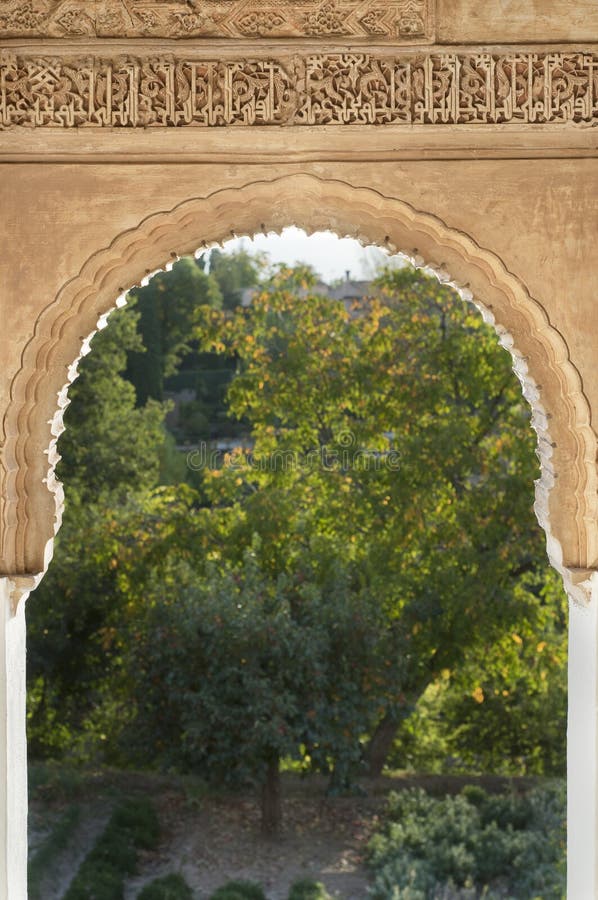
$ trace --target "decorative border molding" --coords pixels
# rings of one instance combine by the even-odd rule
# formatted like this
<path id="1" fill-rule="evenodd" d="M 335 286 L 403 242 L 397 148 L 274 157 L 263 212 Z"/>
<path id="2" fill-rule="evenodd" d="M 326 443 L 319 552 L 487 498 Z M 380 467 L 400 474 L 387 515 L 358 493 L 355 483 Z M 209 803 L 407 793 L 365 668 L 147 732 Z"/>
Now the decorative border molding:
<path id="1" fill-rule="evenodd" d="M 131 38 L 146 37 L 175 39 L 204 37 L 235 38 L 366 37 L 391 41 L 395 44 L 432 41 L 434 37 L 434 0 L 296 0 L 156 0 L 0 0 L 0 39 L 19 37 L 64 38 L 81 37 Z"/>
<path id="2" fill-rule="evenodd" d="M 598 54 L 593 52 L 533 52 L 513 50 L 507 53 L 443 53 L 439 51 L 396 55 L 348 52 L 291 56 L 287 58 L 217 59 L 178 58 L 173 55 L 153 57 L 80 58 L 0 54 L 0 129 L 24 126 L 30 128 L 98 128 L 201 127 L 285 125 L 530 125 L 598 124 Z"/>
<path id="3" fill-rule="evenodd" d="M 1 476 L 3 496 L 8 500 L 0 526 L 0 546 L 10 575 L 42 573 L 51 558 L 53 537 L 59 527 L 63 500 L 62 488 L 54 473 L 68 387 L 77 375 L 77 361 L 89 348 L 89 337 L 81 345 L 81 334 L 91 335 L 103 325 L 118 296 L 181 253 L 191 253 L 208 242 L 221 242 L 234 233 L 251 235 L 257 231 L 280 230 L 291 221 L 311 231 L 327 229 L 397 251 L 406 250 L 417 266 L 426 266 L 459 289 L 465 299 L 484 297 L 484 311 L 514 359 L 514 366 L 533 410 L 532 425 L 537 430 L 542 473 L 536 489 L 536 512 L 547 534 L 549 559 L 563 576 L 570 594 L 583 603 L 587 593 L 579 571 L 594 568 L 598 559 L 598 487 L 596 465 L 597 439 L 591 425 L 588 401 L 562 335 L 550 323 L 543 308 L 496 254 L 479 246 L 469 236 L 446 225 L 440 219 L 375 190 L 301 174 L 214 191 L 210 196 L 185 201 L 170 211 L 155 213 L 90 257 L 77 276 L 67 282 L 37 320 L 33 337 L 23 351 L 21 368 L 11 385 L 11 401 L 4 419 L 4 447 Z"/>

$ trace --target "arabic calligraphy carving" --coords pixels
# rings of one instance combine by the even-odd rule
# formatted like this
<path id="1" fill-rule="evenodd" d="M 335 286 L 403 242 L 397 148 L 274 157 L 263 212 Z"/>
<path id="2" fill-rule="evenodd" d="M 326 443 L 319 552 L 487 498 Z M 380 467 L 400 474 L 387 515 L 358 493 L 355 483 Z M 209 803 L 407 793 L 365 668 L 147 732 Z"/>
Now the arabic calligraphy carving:
<path id="1" fill-rule="evenodd" d="M 404 124 L 527 124 L 598 123 L 598 55 L 585 53 L 510 53 L 499 56 L 484 52 L 471 54 L 437 53 L 394 56 L 359 53 L 317 54 L 279 59 L 189 60 L 172 56 L 156 58 L 72 59 L 57 57 L 23 57 L 5 53 L 0 58 L 0 127 L 129 127 L 166 126 Z"/>

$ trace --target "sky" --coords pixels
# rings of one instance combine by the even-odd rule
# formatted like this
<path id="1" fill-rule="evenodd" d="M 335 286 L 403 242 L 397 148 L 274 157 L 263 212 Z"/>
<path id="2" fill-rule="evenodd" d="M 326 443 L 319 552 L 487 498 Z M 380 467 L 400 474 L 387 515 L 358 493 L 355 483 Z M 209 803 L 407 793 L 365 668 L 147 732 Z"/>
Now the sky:
<path id="1" fill-rule="evenodd" d="M 253 239 L 239 238 L 224 243 L 224 249 L 230 252 L 242 247 L 250 252 L 266 252 L 272 263 L 283 262 L 288 264 L 309 263 L 326 283 L 339 279 L 345 279 L 347 270 L 353 280 L 368 279 L 374 277 L 377 268 L 388 259 L 388 255 L 379 248 L 371 246 L 363 248 L 356 240 L 346 238 L 340 239 L 331 232 L 317 232 L 309 236 L 303 231 L 295 227 L 290 227 L 283 230 L 282 234 L 256 235 Z"/>

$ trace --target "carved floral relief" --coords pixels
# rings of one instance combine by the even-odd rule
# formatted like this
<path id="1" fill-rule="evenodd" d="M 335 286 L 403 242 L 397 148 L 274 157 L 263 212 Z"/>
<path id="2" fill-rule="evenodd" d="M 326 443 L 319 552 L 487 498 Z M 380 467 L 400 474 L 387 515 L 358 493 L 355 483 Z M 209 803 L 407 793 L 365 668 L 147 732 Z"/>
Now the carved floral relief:
<path id="1" fill-rule="evenodd" d="M 517 51 L 499 55 L 487 53 L 440 53 L 393 55 L 358 53 L 315 54 L 285 58 L 196 60 L 171 56 L 152 58 L 95 58 L 29 57 L 5 53 L 0 56 L 0 127 L 143 127 L 287 125 L 404 124 L 417 125 L 598 123 L 598 55 L 582 53 L 530 53 Z"/>
<path id="2" fill-rule="evenodd" d="M 433 0 L 299 0 L 295 2 L 275 0 L 0 0 L 0 37 L 74 37 L 82 35 L 113 38 L 136 37 L 190 38 L 203 36 L 236 38 L 281 37 L 373 36 L 395 42 L 418 42 L 434 40 Z"/>

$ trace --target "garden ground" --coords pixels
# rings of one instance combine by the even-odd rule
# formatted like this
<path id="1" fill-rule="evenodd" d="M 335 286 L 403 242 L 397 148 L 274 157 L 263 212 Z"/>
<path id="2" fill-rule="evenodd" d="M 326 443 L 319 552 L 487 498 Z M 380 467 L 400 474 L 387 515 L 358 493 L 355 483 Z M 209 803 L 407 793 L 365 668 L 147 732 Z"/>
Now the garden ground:
<path id="1" fill-rule="evenodd" d="M 467 783 L 478 783 L 490 791 L 503 789 L 514 781 L 495 777 L 402 776 L 363 781 L 364 796 L 326 798 L 323 778 L 302 779 L 289 773 L 284 778 L 284 830 L 278 839 L 266 839 L 260 834 L 258 800 L 249 792 L 210 792 L 199 779 L 104 771 L 82 774 L 42 767 L 32 771 L 31 824 L 31 857 L 54 837 L 56 848 L 43 870 L 38 893 L 43 900 L 61 900 L 82 860 L 102 830 L 114 805 L 127 795 L 151 797 L 158 813 L 163 834 L 155 850 L 140 852 L 138 875 L 128 880 L 124 900 L 134 900 L 143 886 L 159 875 L 181 872 L 199 900 L 230 879 L 243 878 L 262 883 L 269 900 L 286 900 L 290 884 L 298 878 L 308 876 L 323 882 L 332 896 L 346 900 L 363 900 L 367 893 L 368 875 L 362 861 L 365 847 L 383 809 L 388 791 L 419 785 L 437 794 L 456 793 Z M 66 840 L 56 841 L 56 835 L 68 812 L 76 822 Z M 515 779 L 515 787 L 524 785 L 525 779 Z"/>

